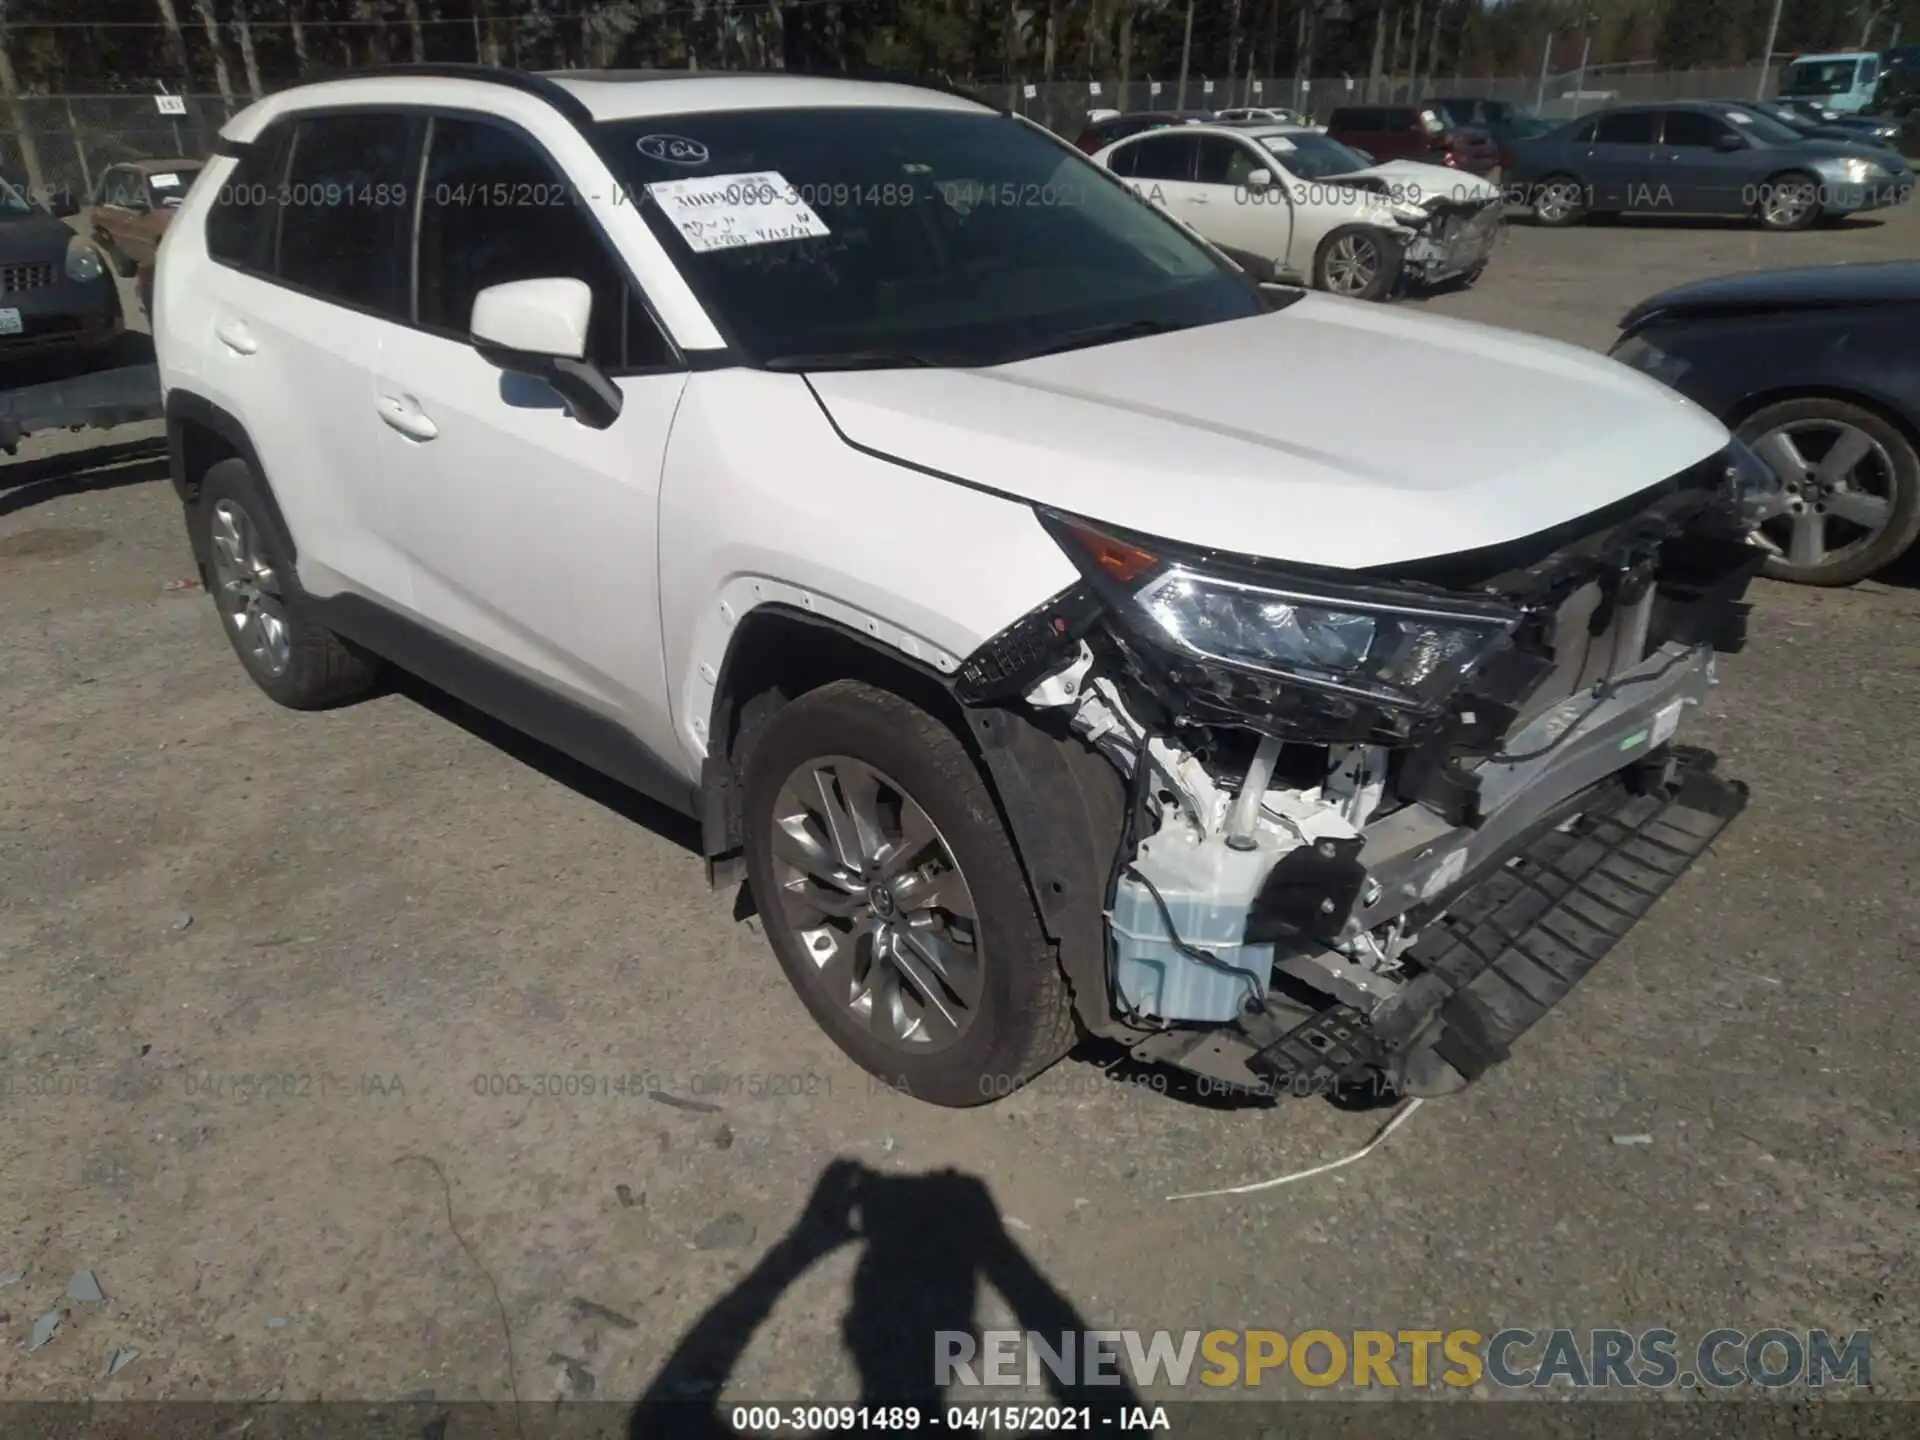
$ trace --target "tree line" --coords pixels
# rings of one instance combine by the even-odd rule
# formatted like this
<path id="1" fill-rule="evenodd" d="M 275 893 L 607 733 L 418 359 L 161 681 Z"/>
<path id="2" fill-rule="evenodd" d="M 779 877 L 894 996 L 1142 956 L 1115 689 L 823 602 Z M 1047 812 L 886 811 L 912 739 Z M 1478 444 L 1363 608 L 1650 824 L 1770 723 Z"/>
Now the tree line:
<path id="1" fill-rule="evenodd" d="M 1775 0 L 750 0 L 0 0 L 0 95 L 189 91 L 241 102 L 292 81 L 411 61 L 476 61 L 530 68 L 894 70 L 966 81 L 1115 81 L 1175 77 L 1186 51 L 1193 76 L 1438 74 L 1509 75 L 1633 62 L 1669 67 L 1753 64 L 1763 57 Z M 1920 43 L 1920 0 L 1782 0 L 1774 54 L 1886 46 L 1900 35 Z"/>

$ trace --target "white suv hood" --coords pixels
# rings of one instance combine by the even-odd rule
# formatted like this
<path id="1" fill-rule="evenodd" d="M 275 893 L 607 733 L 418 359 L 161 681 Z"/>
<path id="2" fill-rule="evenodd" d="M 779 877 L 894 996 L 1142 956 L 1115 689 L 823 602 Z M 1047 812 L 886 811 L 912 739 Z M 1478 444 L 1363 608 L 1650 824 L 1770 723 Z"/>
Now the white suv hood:
<path id="1" fill-rule="evenodd" d="M 1636 493 L 1712 454 L 1729 438 L 1717 420 L 1664 386 L 1615 362 L 1568 345 L 1465 322 L 1405 314 L 1377 304 L 1309 295 L 1277 313 L 990 368 L 824 372 L 808 377 L 840 433 L 854 445 L 915 467 L 1149 535 L 1256 556 L 1341 568 L 1372 567 L 1477 548 L 1530 535 Z"/>

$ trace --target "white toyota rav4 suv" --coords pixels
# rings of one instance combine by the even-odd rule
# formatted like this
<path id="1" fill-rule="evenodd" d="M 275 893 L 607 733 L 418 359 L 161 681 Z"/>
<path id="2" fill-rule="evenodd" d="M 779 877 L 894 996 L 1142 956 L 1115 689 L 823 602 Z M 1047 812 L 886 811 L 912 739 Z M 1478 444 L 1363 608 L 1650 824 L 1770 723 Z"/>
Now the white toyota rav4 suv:
<path id="1" fill-rule="evenodd" d="M 535 74 L 419 66 L 288 90 L 239 113 L 166 235 L 155 307 L 174 476 L 201 571 L 244 668 L 280 704 L 318 708 L 365 693 L 383 662 L 406 668 L 700 822 L 715 883 L 746 880 L 776 955 L 811 1013 L 860 1066 L 941 1105 L 991 1100 L 1095 1035 L 1223 1086 L 1442 1091 L 1473 1079 L 1595 963 L 1740 807 L 1744 792 L 1670 737 L 1744 634 L 1750 519 L 1776 482 L 1703 411 L 1613 361 L 1521 335 L 1261 285 L 1064 143 L 1025 121 L 935 87 L 780 76 Z"/>

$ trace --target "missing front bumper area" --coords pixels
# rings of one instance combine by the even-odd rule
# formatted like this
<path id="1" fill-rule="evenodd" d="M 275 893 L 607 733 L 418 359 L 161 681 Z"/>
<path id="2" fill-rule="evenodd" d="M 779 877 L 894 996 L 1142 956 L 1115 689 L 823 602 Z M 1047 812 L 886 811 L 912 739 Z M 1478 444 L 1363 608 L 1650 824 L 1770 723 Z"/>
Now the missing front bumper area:
<path id="1" fill-rule="evenodd" d="M 1134 1058 L 1179 1066 L 1226 1084 L 1298 1094 L 1332 1094 L 1369 1084 L 1417 1095 L 1457 1089 L 1508 1056 L 1510 1046 L 1578 983 L 1678 880 L 1746 804 L 1746 787 L 1717 776 L 1710 751 L 1679 750 L 1669 779 L 1640 793 L 1624 778 L 1602 784 L 1575 817 L 1524 842 L 1499 867 L 1452 898 L 1408 953 L 1416 978 L 1369 1014 L 1349 1004 L 1331 1005 L 1281 1033 L 1270 1018 L 1254 1015 L 1212 1032 L 1162 1032 L 1135 1045 Z"/>

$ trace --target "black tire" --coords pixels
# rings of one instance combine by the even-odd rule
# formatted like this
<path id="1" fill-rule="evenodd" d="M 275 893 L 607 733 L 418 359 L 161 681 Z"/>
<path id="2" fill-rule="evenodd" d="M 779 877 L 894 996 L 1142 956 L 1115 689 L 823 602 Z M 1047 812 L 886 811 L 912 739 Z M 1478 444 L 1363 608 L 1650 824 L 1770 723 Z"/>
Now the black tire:
<path id="1" fill-rule="evenodd" d="M 1877 534 L 1834 551 L 1832 561 L 1812 566 L 1791 565 L 1782 554 L 1771 554 L 1763 570 L 1767 576 L 1787 582 L 1820 586 L 1847 586 L 1869 577 L 1906 553 L 1920 537 L 1920 457 L 1910 436 L 1875 412 L 1836 398 L 1810 398 L 1780 402 L 1766 407 L 1745 418 L 1737 428 L 1738 437 L 1751 444 L 1775 429 L 1801 421 L 1829 421 L 1856 427 L 1881 447 L 1890 463 L 1891 514 Z"/>
<path id="2" fill-rule="evenodd" d="M 1562 171 L 1545 177 L 1531 187 L 1528 199 L 1535 224 L 1550 228 L 1567 228 L 1581 223 L 1588 213 L 1587 190 L 1577 176 Z M 1543 210 L 1542 197 L 1551 194 L 1568 194 L 1568 203 L 1563 206 L 1550 204 Z"/>
<path id="3" fill-rule="evenodd" d="M 1803 231 L 1815 224 L 1822 212 L 1818 199 L 1821 186 L 1817 177 L 1805 171 L 1788 171 L 1771 177 L 1761 186 L 1753 213 L 1755 221 L 1761 228 L 1780 233 Z M 1789 187 L 1810 187 L 1813 193 L 1813 201 L 1788 219 L 1776 219 L 1769 198 Z"/>
<path id="4" fill-rule="evenodd" d="M 786 704 L 763 726 L 744 759 L 743 815 L 749 886 L 775 956 L 816 1022 L 857 1065 L 906 1093 L 941 1106 L 970 1107 L 1004 1096 L 1064 1056 L 1077 1038 L 1069 989 L 1044 934 L 1022 869 L 985 780 L 962 742 L 946 724 L 901 696 L 870 684 L 851 680 L 829 683 Z M 922 1055 L 880 1039 L 831 994 L 782 910 L 771 837 L 781 787 L 796 770 L 827 756 L 848 757 L 883 773 L 924 810 L 945 842 L 973 897 L 982 977 L 981 996 L 970 1024 L 948 1048 Z"/>
<path id="5" fill-rule="evenodd" d="M 1374 227 L 1363 225 L 1348 225 L 1337 228 L 1325 237 L 1315 256 L 1313 274 L 1315 288 L 1344 297 L 1368 301 L 1380 301 L 1392 296 L 1399 279 L 1404 257 L 1403 247 L 1397 239 Z M 1337 288 L 1330 278 L 1330 267 L 1338 267 L 1342 255 L 1349 247 L 1369 247 L 1374 257 L 1372 277 L 1361 290 Z"/>
<path id="6" fill-rule="evenodd" d="M 207 558 L 201 568 L 202 580 L 221 617 L 222 627 L 247 673 L 270 698 L 289 709 L 308 710 L 327 708 L 360 697 L 373 688 L 378 676 L 378 662 L 351 647 L 315 619 L 313 601 L 300 589 L 285 540 L 248 463 L 231 457 L 208 468 L 189 513 L 196 554 Z M 287 662 L 277 671 L 243 644 L 240 626 L 221 587 L 215 553 L 216 516 L 223 506 L 239 513 L 250 527 L 255 547 L 270 568 L 287 639 Z"/>

